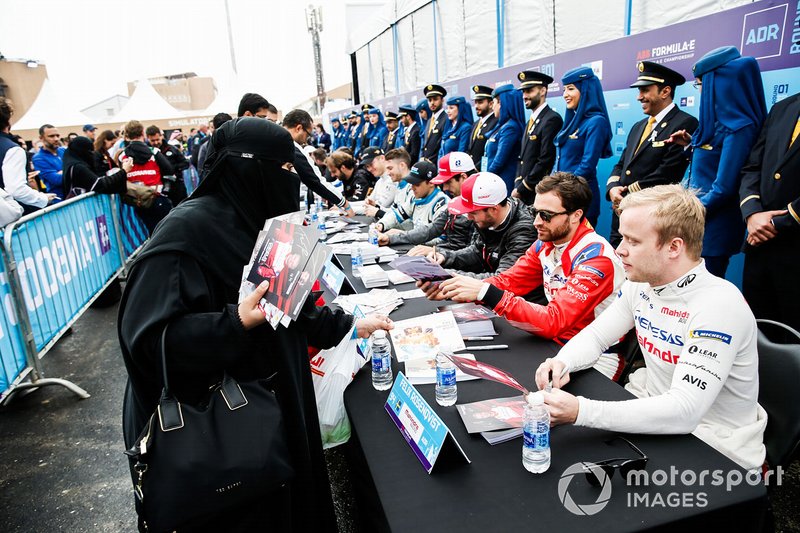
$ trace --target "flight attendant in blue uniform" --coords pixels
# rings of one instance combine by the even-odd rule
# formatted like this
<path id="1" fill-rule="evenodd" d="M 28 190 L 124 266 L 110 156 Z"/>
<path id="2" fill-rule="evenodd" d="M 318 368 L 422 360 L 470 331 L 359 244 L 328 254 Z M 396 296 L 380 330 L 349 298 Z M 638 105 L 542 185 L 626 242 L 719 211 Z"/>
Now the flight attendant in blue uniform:
<path id="1" fill-rule="evenodd" d="M 706 210 L 706 220 L 702 254 L 709 272 L 724 278 L 731 255 L 739 252 L 743 244 L 745 227 L 739 207 L 739 193 L 741 170 L 758 136 L 767 114 L 762 79 L 757 61 L 752 57 L 742 57 L 738 49 L 732 46 L 719 48 L 706 54 L 693 67 L 696 84 L 701 90 L 699 126 L 692 137 L 692 159 L 688 187 L 699 190 L 698 195 Z"/>
<path id="2" fill-rule="evenodd" d="M 492 93 L 493 101 L 493 113 L 498 119 L 497 124 L 489 135 L 485 148 L 485 162 L 480 166 L 486 171 L 499 175 L 506 184 L 509 196 L 514 188 L 519 152 L 519 148 L 525 125 L 525 115 L 523 99 L 520 92 L 511 84 L 506 84 L 495 88 Z"/>
<path id="3" fill-rule="evenodd" d="M 561 80 L 567 109 L 564 119 L 564 125 L 556 137 L 555 143 L 558 147 L 558 158 L 555 169 L 584 177 L 592 190 L 592 200 L 586 218 L 595 227 L 600 211 L 600 194 L 597 179 L 597 165 L 600 159 L 612 157 L 611 141 L 612 131 L 600 81 L 590 67 L 579 67 L 566 72 Z"/>
<path id="4" fill-rule="evenodd" d="M 389 133 L 385 121 L 383 113 L 377 108 L 369 109 L 369 120 L 372 127 L 371 131 L 369 132 L 369 146 L 375 146 L 381 148 L 385 140 Z"/>
<path id="5" fill-rule="evenodd" d="M 422 157 L 421 147 L 424 146 L 425 140 L 425 133 L 427 129 L 428 122 L 431 116 L 431 111 L 427 99 L 421 99 L 416 105 L 417 119 L 420 129 L 419 133 L 420 141 L 420 150 L 419 157 Z"/>
<path id="6" fill-rule="evenodd" d="M 443 132 L 441 147 L 439 153 L 439 158 L 453 151 L 466 152 L 469 144 L 472 127 L 474 121 L 471 106 L 463 96 L 455 96 L 447 100 L 447 105 L 445 111 L 448 119 Z"/>

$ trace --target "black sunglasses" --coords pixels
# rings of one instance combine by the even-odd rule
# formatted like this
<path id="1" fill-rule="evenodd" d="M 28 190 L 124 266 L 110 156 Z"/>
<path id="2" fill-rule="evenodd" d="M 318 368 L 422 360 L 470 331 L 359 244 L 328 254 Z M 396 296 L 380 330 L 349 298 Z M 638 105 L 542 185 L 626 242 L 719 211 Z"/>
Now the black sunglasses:
<path id="1" fill-rule="evenodd" d="M 532 207 L 531 206 L 530 211 L 531 216 L 535 219 L 537 215 L 540 216 L 543 222 L 548 223 L 555 217 L 560 215 L 569 214 L 571 211 L 554 212 L 545 210 L 538 210 Z"/>
<path id="2" fill-rule="evenodd" d="M 618 436 L 606 441 L 606 445 L 618 439 L 626 444 L 640 456 L 634 459 L 622 458 L 609 459 L 595 462 L 585 462 L 581 463 L 584 470 L 587 481 L 592 485 L 597 487 L 601 486 L 604 476 L 610 478 L 612 477 L 615 470 L 619 470 L 622 477 L 627 478 L 629 472 L 631 471 L 644 469 L 649 459 L 639 448 L 627 439 L 620 436 Z"/>

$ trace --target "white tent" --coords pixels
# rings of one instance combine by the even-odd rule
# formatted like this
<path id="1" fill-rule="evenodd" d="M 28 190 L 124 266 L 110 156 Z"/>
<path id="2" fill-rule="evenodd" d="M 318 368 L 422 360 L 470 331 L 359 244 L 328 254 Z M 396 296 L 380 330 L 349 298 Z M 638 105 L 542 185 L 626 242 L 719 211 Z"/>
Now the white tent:
<path id="1" fill-rule="evenodd" d="M 90 118 L 72 107 L 53 86 L 49 79 L 45 78 L 43 85 L 34 103 L 23 116 L 11 125 L 15 131 L 24 130 L 35 130 L 44 124 L 51 124 L 57 127 L 82 125 L 93 122 Z"/>
<path id="2" fill-rule="evenodd" d="M 119 122 L 123 123 L 132 120 L 137 120 L 141 121 L 163 119 L 178 118 L 197 115 L 197 111 L 183 111 L 176 109 L 166 102 L 156 91 L 148 80 L 144 79 L 137 82 L 136 88 L 128 101 L 122 109 L 116 115 L 109 119 L 109 122 Z"/>

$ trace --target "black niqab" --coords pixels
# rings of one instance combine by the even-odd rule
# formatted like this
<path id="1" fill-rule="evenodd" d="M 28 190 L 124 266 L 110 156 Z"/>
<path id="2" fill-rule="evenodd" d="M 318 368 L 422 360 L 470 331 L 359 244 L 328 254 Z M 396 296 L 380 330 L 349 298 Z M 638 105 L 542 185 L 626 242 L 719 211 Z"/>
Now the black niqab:
<path id="1" fill-rule="evenodd" d="M 136 261 L 153 254 L 174 251 L 185 253 L 208 265 L 219 278 L 230 282 L 237 291 L 242 268 L 248 261 L 258 233 L 267 219 L 299 210 L 299 180 L 296 174 L 281 168 L 282 163 L 294 161 L 294 146 L 292 138 L 284 128 L 263 119 L 244 117 L 226 123 L 214 133 L 211 141 L 214 148 L 208 174 L 191 196 L 170 212 L 170 219 L 177 219 L 175 223 L 160 225 Z M 200 228 L 191 212 L 201 208 L 206 215 Z M 230 221 L 230 206 L 239 217 Z M 233 226 L 240 230 L 234 232 L 220 231 Z M 199 241 L 195 238 L 199 234 L 205 237 Z"/>

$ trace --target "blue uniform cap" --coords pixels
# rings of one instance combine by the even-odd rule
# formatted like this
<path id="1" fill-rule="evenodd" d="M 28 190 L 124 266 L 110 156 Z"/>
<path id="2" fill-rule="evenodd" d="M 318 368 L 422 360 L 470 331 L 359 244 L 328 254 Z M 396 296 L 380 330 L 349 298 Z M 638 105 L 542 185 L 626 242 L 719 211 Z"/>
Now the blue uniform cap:
<path id="1" fill-rule="evenodd" d="M 370 114 L 379 115 L 380 113 L 379 109 L 375 108 L 371 108 L 370 110 L 369 108 L 368 114 Z"/>
<path id="2" fill-rule="evenodd" d="M 594 71 L 589 67 L 582 66 L 570 70 L 565 73 L 562 77 L 561 81 L 563 85 L 574 84 L 577 82 L 587 79 L 595 77 Z"/>
<path id="3" fill-rule="evenodd" d="M 739 50 L 734 46 L 727 46 L 718 48 L 707 53 L 693 66 L 692 70 L 695 77 L 701 77 L 705 74 L 735 59 L 741 57 Z"/>
<path id="4" fill-rule="evenodd" d="M 464 103 L 466 103 L 466 99 L 462 96 L 456 96 L 448 99 L 446 103 L 448 105 L 458 105 Z"/>
<path id="5" fill-rule="evenodd" d="M 497 97 L 501 94 L 511 91 L 515 90 L 515 87 L 511 84 L 505 84 L 495 88 L 492 93 L 492 97 Z"/>

